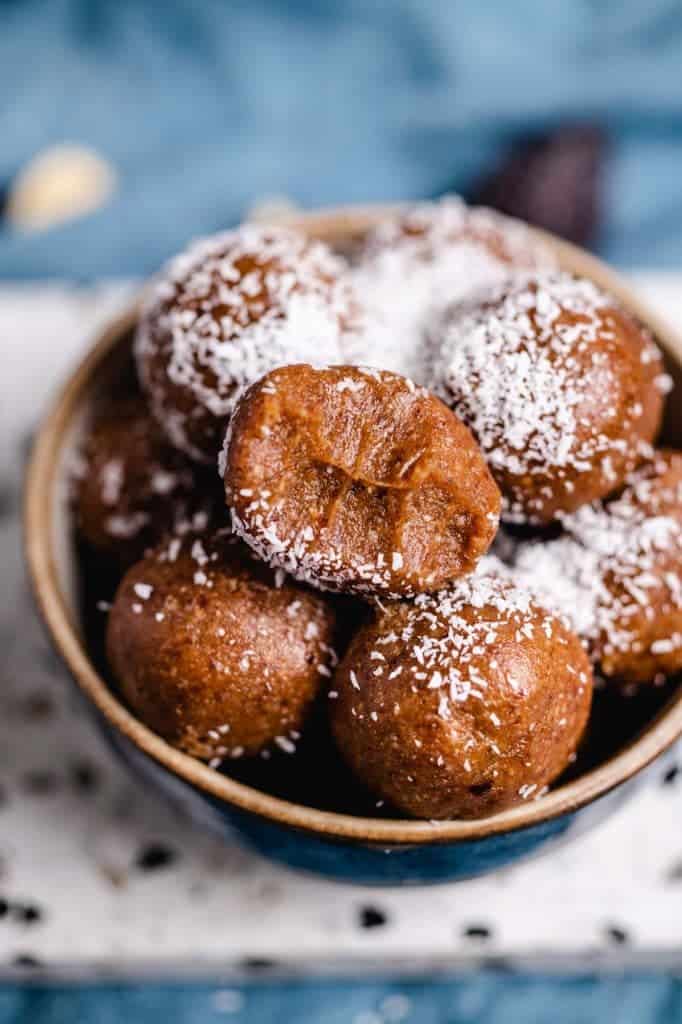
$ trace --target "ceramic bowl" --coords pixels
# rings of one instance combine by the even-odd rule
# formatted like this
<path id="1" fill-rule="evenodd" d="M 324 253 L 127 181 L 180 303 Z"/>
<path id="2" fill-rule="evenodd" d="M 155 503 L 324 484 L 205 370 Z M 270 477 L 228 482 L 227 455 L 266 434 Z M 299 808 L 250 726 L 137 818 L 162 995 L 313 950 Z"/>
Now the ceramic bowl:
<path id="1" fill-rule="evenodd" d="M 423 884 L 465 878 L 494 870 L 550 846 L 558 840 L 582 832 L 611 813 L 633 792 L 647 767 L 668 750 L 682 732 L 682 690 L 673 685 L 630 706 L 628 730 L 602 751 L 592 754 L 576 776 L 564 778 L 546 796 L 482 820 L 433 823 L 345 813 L 293 802 L 217 771 L 170 746 L 134 717 L 105 678 L 106 672 L 90 638 L 80 599 L 81 564 L 74 539 L 66 488 L 70 459 L 86 423 L 102 396 L 115 393 L 130 357 L 130 341 L 137 313 L 134 306 L 103 333 L 66 383 L 39 431 L 28 471 L 25 506 L 25 534 L 28 565 L 38 604 L 57 649 L 113 747 L 140 779 L 182 805 L 193 821 L 232 839 L 235 832 L 269 858 L 335 879 L 371 884 Z M 682 448 L 682 343 L 669 328 L 639 302 L 629 286 L 593 257 L 552 237 L 544 236 L 564 268 L 588 277 L 608 289 L 651 328 L 664 351 L 679 397 L 670 397 L 663 438 L 669 444 Z M 301 216 L 293 221 L 306 232 L 342 248 L 352 245 L 387 208 L 352 208 Z M 603 715 L 611 722 L 623 719 L 621 713 Z"/>

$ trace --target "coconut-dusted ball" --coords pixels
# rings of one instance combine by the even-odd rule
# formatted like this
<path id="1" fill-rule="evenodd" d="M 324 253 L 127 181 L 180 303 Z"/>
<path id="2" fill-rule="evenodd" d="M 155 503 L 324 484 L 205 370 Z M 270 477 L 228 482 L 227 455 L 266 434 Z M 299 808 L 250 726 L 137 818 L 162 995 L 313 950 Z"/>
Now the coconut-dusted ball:
<path id="1" fill-rule="evenodd" d="M 129 570 L 118 589 L 110 614 L 107 637 L 108 660 L 126 701 L 143 722 L 181 750 L 206 759 L 252 755 L 272 744 L 293 752 L 302 724 L 322 681 L 330 675 L 335 658 L 333 651 L 334 613 L 327 600 L 286 581 L 279 586 L 272 572 L 251 560 L 247 549 L 232 537 L 219 534 L 171 539 Z"/>
<path id="2" fill-rule="evenodd" d="M 406 595 L 435 590 L 472 570 L 493 539 L 498 525 L 500 494 L 469 431 L 439 399 L 398 374 L 348 366 L 317 370 L 303 364 L 274 370 L 250 388 L 238 404 L 228 432 L 221 463 L 235 530 L 266 562 L 318 587 L 367 594 Z"/>
<path id="3" fill-rule="evenodd" d="M 561 621 L 534 603 L 527 593 L 496 577 L 475 574 L 440 594 L 419 596 L 414 603 L 391 604 L 357 634 L 334 677 L 329 706 L 335 740 L 353 771 L 371 790 L 408 815 L 428 819 L 483 817 L 539 795 L 565 768 L 580 739 L 589 714 L 592 688 L 592 670 L 578 639 Z"/>
<path id="4" fill-rule="evenodd" d="M 616 506 L 624 510 L 630 505 L 636 513 L 644 517 L 670 516 L 682 523 L 682 452 L 666 448 L 654 449 L 628 478 L 626 486 Z"/>
<path id="5" fill-rule="evenodd" d="M 486 284 L 507 276 L 511 268 L 530 268 L 553 265 L 554 259 L 549 250 L 525 224 L 484 208 L 467 206 L 459 197 L 449 196 L 437 202 L 425 202 L 402 210 L 379 224 L 368 234 L 353 272 L 353 281 L 372 327 L 356 335 L 357 350 L 350 353 L 348 361 L 359 361 L 405 374 L 424 383 L 424 328 L 435 312 Z"/>
<path id="6" fill-rule="evenodd" d="M 602 676 L 626 683 L 647 684 L 682 671 L 682 458 L 678 452 L 660 451 L 631 478 L 631 483 L 615 501 L 586 507 L 565 521 L 566 535 L 547 544 L 529 543 L 517 545 L 512 572 L 521 585 L 528 587 L 540 601 L 564 615 L 585 644 L 590 657 Z"/>
<path id="7" fill-rule="evenodd" d="M 169 445 L 140 399 L 130 399 L 111 404 L 95 422 L 88 434 L 75 466 L 74 481 L 75 511 L 80 534 L 94 549 L 124 566 L 138 560 L 147 548 L 158 542 L 166 532 L 188 526 L 204 525 L 220 512 L 215 476 L 198 471 L 193 463 Z M 227 525 L 228 517 L 221 512 L 220 517 Z"/>
<path id="8" fill-rule="evenodd" d="M 309 240 L 291 229 L 246 224 L 235 230 L 201 240 L 170 262 L 153 288 L 141 316 L 135 347 L 139 375 L 156 417 L 173 444 L 197 460 L 210 462 L 216 460 L 228 419 L 240 390 L 276 366 L 302 360 L 318 363 L 341 362 L 342 331 L 353 321 L 355 307 L 348 286 L 342 280 L 345 264 L 322 243 Z"/>
<path id="9" fill-rule="evenodd" d="M 590 282 L 561 273 L 518 276 L 452 308 L 432 328 L 431 337 L 434 353 L 430 383 L 473 430 L 504 495 L 503 518 L 513 521 L 545 524 L 619 488 L 657 432 L 669 379 L 663 372 L 660 354 L 648 332 L 613 299 Z"/>

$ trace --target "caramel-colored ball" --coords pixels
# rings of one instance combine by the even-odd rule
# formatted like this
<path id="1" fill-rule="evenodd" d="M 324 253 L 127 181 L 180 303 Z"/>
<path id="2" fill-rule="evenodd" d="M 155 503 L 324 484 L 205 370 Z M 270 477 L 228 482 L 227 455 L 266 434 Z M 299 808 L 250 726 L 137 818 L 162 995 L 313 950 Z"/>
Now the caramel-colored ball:
<path id="1" fill-rule="evenodd" d="M 188 526 L 205 525 L 221 511 L 216 499 L 216 479 L 211 475 L 198 472 L 194 464 L 168 444 L 141 400 L 129 399 L 112 404 L 96 421 L 87 436 L 75 468 L 74 487 L 75 510 L 79 533 L 94 549 L 112 559 L 121 566 L 126 566 L 141 558 L 147 548 L 159 542 L 166 532 Z M 228 516 L 220 514 L 227 526 Z"/>
<path id="2" fill-rule="evenodd" d="M 431 330 L 432 351 L 431 384 L 472 429 L 504 495 L 503 519 L 544 525 L 618 489 L 658 431 L 668 379 L 663 372 L 661 357 L 650 335 L 631 315 L 589 281 L 556 272 L 540 275 L 520 275 L 480 296 L 452 307 Z"/>
<path id="3" fill-rule="evenodd" d="M 630 478 L 630 483 L 615 500 L 586 507 L 565 521 L 566 535 L 548 544 L 520 544 L 516 551 L 513 571 L 517 579 L 536 593 L 538 599 L 561 612 L 584 641 L 591 659 L 602 676 L 622 683 L 647 684 L 682 671 L 682 457 L 677 452 L 659 451 Z"/>
<path id="4" fill-rule="evenodd" d="M 266 562 L 318 587 L 367 594 L 407 595 L 436 590 L 471 570 L 493 540 L 498 524 L 500 495 L 470 432 L 441 401 L 407 379 L 391 373 L 348 366 L 316 370 L 304 364 L 275 370 L 249 389 L 240 402 L 230 425 L 222 460 L 228 502 L 233 508 L 233 527 Z"/>
<path id="5" fill-rule="evenodd" d="M 391 604 L 357 634 L 334 677 L 329 706 L 335 740 L 353 771 L 371 790 L 408 815 L 428 819 L 484 817 L 536 796 L 564 770 L 581 737 L 590 709 L 593 675 L 579 640 L 561 622 L 533 602 L 527 593 L 496 577 L 475 575 L 436 595 L 419 597 L 414 603 Z"/>
<path id="6" fill-rule="evenodd" d="M 251 755 L 272 744 L 291 752 L 321 682 L 329 676 L 333 662 L 334 612 L 325 599 L 286 581 L 279 585 L 268 569 L 253 562 L 244 546 L 231 537 L 218 535 L 174 538 L 131 568 L 120 585 L 110 613 L 107 637 L 108 660 L 126 701 L 143 722 L 180 749 L 205 759 Z"/>
<path id="7" fill-rule="evenodd" d="M 158 421 L 173 444 L 199 461 L 214 462 L 239 391 L 277 365 L 303 360 L 320 363 L 341 362 L 341 338 L 348 319 L 352 321 L 354 306 L 346 285 L 342 280 L 344 265 L 324 244 L 311 241 L 292 230 L 246 224 L 235 230 L 199 241 L 168 264 L 150 295 L 141 316 L 135 348 L 139 376 Z"/>

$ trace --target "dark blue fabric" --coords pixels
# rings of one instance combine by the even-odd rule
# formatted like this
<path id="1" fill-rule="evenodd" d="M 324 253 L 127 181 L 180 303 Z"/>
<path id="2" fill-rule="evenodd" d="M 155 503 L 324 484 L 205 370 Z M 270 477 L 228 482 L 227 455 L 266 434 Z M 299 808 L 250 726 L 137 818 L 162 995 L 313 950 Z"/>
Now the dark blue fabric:
<path id="1" fill-rule="evenodd" d="M 407 1024 L 602 1024 L 674 1024 L 682 1019 L 682 984 L 679 977 L 642 973 L 626 977 L 617 975 L 547 976 L 486 971 L 457 977 L 405 980 L 292 981 L 256 984 L 113 984 L 78 986 L 7 986 L 0 990 L 0 1023 L 7 1024 L 118 1024 L 126 1020 L 140 1024 L 217 1024 L 228 1021 L 237 1024 L 385 1024 L 401 1019 Z M 233 1007 L 232 994 L 223 1003 L 216 993 L 228 989 L 241 995 L 241 1009 L 229 1013 L 219 1007 Z M 398 1015 L 410 1005 L 405 1018 Z"/>
<path id="2" fill-rule="evenodd" d="M 464 188 L 491 166 L 510 138 L 527 129 L 544 129 L 566 120 L 595 121 L 612 132 L 613 144 L 605 188 L 602 253 L 622 264 L 682 265 L 682 8 L 676 0 L 623 0 L 616 2 L 533 0 L 445 3 L 440 0 L 231 0 L 0 0 L 0 184 L 45 144 L 67 140 L 92 144 L 111 159 L 121 175 L 121 190 L 107 208 L 76 223 L 30 238 L 0 231 L 0 277 L 62 275 L 79 277 L 147 273 L 194 234 L 213 231 L 238 219 L 250 203 L 266 194 L 282 193 L 308 205 L 427 196 L 452 188 Z"/>

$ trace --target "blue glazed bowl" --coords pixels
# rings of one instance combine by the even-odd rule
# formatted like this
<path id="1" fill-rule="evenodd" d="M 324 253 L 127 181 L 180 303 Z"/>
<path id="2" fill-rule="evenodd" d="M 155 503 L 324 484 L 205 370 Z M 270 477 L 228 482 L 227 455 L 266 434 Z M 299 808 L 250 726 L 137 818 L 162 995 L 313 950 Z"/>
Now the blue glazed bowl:
<path id="1" fill-rule="evenodd" d="M 108 685 L 82 615 L 79 600 L 80 561 L 74 542 L 66 484 L 71 456 L 98 402 L 116 390 L 129 362 L 130 339 L 138 311 L 134 308 L 105 332 L 69 379 L 39 431 L 28 473 L 25 506 L 25 532 L 27 560 L 39 607 L 58 650 L 98 720 L 109 743 L 139 778 L 181 807 L 196 824 L 232 838 L 236 833 L 261 853 L 283 864 L 338 880 L 377 885 L 428 884 L 461 879 L 493 871 L 589 829 L 620 806 L 643 779 L 645 769 L 670 748 L 682 732 L 682 689 L 673 687 L 665 691 L 657 705 L 649 703 L 623 746 L 594 761 L 582 775 L 560 784 L 544 797 L 482 820 L 435 822 L 384 819 L 330 811 L 283 799 L 221 773 L 171 747 L 135 718 Z M 664 350 L 677 387 L 682 389 L 682 342 L 632 295 L 630 289 L 596 259 L 558 240 L 545 236 L 563 268 L 591 278 L 614 294 L 653 331 Z M 333 211 L 298 218 L 297 226 L 342 248 L 352 245 L 387 209 Z M 682 448 L 682 403 L 669 400 L 664 442 Z"/>

